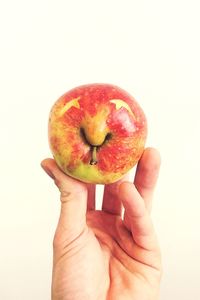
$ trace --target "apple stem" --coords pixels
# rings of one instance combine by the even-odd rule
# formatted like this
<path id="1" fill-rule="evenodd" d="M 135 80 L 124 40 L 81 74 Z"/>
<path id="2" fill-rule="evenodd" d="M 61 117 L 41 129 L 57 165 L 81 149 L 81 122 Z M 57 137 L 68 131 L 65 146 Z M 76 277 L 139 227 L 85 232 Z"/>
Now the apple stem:
<path id="1" fill-rule="evenodd" d="M 97 163 L 97 155 L 96 157 L 97 151 L 97 147 L 96 146 L 92 146 L 92 158 L 90 162 L 91 165 L 96 165 Z"/>

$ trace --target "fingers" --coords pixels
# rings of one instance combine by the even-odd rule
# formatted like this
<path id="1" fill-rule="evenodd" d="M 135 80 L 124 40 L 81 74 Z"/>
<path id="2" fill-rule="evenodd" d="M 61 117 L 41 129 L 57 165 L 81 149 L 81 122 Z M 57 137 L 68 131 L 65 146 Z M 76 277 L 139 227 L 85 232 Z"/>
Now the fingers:
<path id="1" fill-rule="evenodd" d="M 82 231 L 86 223 L 87 194 L 87 185 L 64 174 L 58 167 L 53 159 L 44 159 L 41 164 L 42 167 L 46 172 L 54 181 L 60 191 L 61 207 L 60 218 L 58 223 L 58 227 L 62 228 L 63 232 L 67 233 L 73 232 L 77 232 L 77 234 Z"/>
<path id="2" fill-rule="evenodd" d="M 138 164 L 135 177 L 134 183 L 138 191 L 144 200 L 145 202 L 146 207 L 149 211 L 151 210 L 153 194 L 155 189 L 156 183 L 158 178 L 161 161 L 160 155 L 158 151 L 156 149 L 152 148 L 147 148 L 144 152 Z"/>
<path id="3" fill-rule="evenodd" d="M 134 185 L 129 182 L 123 182 L 119 188 L 119 194 L 125 209 L 126 219 L 124 222 L 125 224 L 131 232 L 134 240 L 137 245 L 147 250 L 151 250 L 157 245 L 157 241 L 152 222 L 149 214 L 145 206 L 144 201 L 138 192 Z"/>
<path id="4" fill-rule="evenodd" d="M 87 209 L 88 211 L 93 210 L 95 210 L 95 205 L 96 189 L 96 185 L 94 184 L 87 184 L 88 192 L 88 196 Z"/>
<path id="5" fill-rule="evenodd" d="M 119 215 L 121 215 L 122 210 L 122 206 L 121 199 L 117 196 L 119 196 L 118 193 L 119 186 L 123 181 L 127 181 L 129 177 L 129 174 L 126 174 L 123 178 L 116 182 L 111 184 L 105 185 L 104 190 L 102 206 L 102 210 L 109 213 Z"/>

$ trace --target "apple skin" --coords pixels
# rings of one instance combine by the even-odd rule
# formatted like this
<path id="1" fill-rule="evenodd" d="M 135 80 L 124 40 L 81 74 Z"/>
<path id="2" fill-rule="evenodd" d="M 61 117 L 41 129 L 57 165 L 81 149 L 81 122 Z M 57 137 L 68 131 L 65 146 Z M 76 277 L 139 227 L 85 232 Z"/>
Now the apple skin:
<path id="1" fill-rule="evenodd" d="M 63 172 L 83 182 L 97 184 L 109 184 L 118 180 L 132 168 L 139 160 L 143 152 L 147 135 L 147 122 L 143 110 L 132 96 L 122 89 L 114 85 L 96 83 L 77 87 L 69 91 L 59 98 L 53 106 L 50 113 L 48 129 L 50 148 L 57 164 Z"/>

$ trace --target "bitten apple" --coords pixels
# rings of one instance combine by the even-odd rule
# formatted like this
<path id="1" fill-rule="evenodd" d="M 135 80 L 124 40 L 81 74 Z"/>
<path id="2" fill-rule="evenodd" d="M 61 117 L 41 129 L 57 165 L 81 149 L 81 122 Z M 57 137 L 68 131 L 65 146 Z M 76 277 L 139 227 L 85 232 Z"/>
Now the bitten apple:
<path id="1" fill-rule="evenodd" d="M 116 86 L 109 84 L 89 84 L 72 89 L 59 98 L 54 105 L 50 113 L 49 124 L 49 142 L 51 150 L 56 162 L 63 172 L 77 179 L 87 183 L 106 184 L 112 183 L 118 180 L 134 166 L 140 158 L 144 149 L 147 132 L 147 122 L 143 110 L 132 96 L 122 89 Z"/>

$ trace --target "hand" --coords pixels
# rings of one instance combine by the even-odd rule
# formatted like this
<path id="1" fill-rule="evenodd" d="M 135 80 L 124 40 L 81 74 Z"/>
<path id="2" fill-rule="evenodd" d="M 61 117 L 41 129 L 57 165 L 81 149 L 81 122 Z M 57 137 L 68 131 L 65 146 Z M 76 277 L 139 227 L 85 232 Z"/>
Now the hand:
<path id="1" fill-rule="evenodd" d="M 59 300 L 138 300 L 158 300 L 161 271 L 161 262 L 159 246 L 150 216 L 151 204 L 154 190 L 158 175 L 160 164 L 160 156 L 154 148 L 147 148 L 142 155 L 137 167 L 134 183 L 126 181 L 126 177 L 117 182 L 104 187 L 102 210 L 95 210 L 95 185 L 85 184 L 66 175 L 59 169 L 53 159 L 47 159 L 42 162 L 42 167 L 54 180 L 61 193 L 61 212 L 53 242 L 54 250 L 52 286 L 52 300 Z M 122 207 L 124 207 L 124 216 L 122 219 Z"/>

